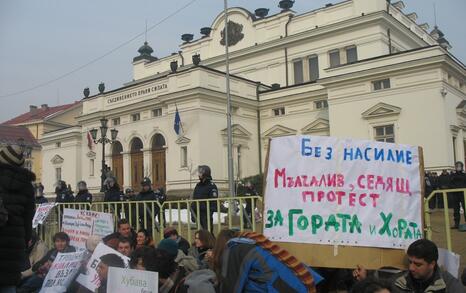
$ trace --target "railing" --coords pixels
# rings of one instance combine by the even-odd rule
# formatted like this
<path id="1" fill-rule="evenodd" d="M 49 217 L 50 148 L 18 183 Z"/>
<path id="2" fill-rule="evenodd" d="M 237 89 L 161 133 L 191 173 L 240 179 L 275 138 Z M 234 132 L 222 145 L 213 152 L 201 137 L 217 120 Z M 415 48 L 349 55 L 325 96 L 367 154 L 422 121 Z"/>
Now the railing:
<path id="1" fill-rule="evenodd" d="M 55 233 L 61 230 L 61 219 L 65 208 L 111 213 L 114 217 L 114 224 L 116 228 L 118 220 L 124 218 L 137 230 L 144 227 L 152 235 L 155 241 L 163 239 L 163 231 L 165 226 L 175 226 L 180 234 L 191 243 L 193 229 L 198 230 L 202 228 L 200 214 L 204 211 L 207 215 L 205 228 L 217 234 L 222 228 L 236 229 L 243 231 L 246 225 L 253 231 L 261 229 L 257 215 L 262 215 L 261 210 L 256 214 L 256 207 L 260 210 L 262 206 L 262 197 L 258 196 L 222 198 L 196 200 L 189 199 L 170 201 L 165 201 L 162 205 L 157 201 L 131 201 L 109 202 L 77 203 L 58 203 L 50 213 L 46 221 L 35 230 L 50 248 L 52 244 L 52 238 Z M 245 205 L 249 205 L 251 213 L 247 212 Z M 209 216 L 212 211 L 212 220 Z M 192 217 L 195 223 L 191 222 Z M 238 216 L 239 220 L 235 221 Z"/>
<path id="2" fill-rule="evenodd" d="M 447 245 L 447 249 L 452 252 L 452 247 L 450 227 L 450 219 L 448 201 L 448 193 L 455 192 L 462 192 L 466 203 L 466 188 L 464 189 L 450 189 L 434 190 L 424 201 L 424 215 L 425 225 L 424 223 L 425 228 L 426 238 L 432 241 L 431 211 L 429 207 L 429 202 L 434 199 L 434 196 L 441 193 L 442 197 L 444 206 L 443 207 L 444 214 L 445 234 Z"/>

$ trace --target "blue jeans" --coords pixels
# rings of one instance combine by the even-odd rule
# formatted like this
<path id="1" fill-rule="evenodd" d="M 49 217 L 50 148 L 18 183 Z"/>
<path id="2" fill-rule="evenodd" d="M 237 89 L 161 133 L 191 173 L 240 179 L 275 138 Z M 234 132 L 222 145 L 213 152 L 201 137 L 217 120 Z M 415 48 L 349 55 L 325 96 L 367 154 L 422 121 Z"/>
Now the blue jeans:
<path id="1" fill-rule="evenodd" d="M 0 293 L 16 293 L 16 287 L 14 286 L 3 286 L 5 287 L 0 287 Z"/>

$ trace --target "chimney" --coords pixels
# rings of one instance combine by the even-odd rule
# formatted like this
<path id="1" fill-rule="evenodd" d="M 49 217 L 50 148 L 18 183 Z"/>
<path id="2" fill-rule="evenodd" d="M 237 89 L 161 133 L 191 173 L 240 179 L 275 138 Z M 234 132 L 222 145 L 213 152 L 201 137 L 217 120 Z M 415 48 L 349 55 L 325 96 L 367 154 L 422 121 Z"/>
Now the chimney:
<path id="1" fill-rule="evenodd" d="M 30 105 L 29 108 L 30 108 L 30 112 L 33 112 L 37 110 L 37 106 L 33 105 Z"/>
<path id="2" fill-rule="evenodd" d="M 48 109 L 48 104 L 42 104 L 41 107 L 41 109 Z"/>

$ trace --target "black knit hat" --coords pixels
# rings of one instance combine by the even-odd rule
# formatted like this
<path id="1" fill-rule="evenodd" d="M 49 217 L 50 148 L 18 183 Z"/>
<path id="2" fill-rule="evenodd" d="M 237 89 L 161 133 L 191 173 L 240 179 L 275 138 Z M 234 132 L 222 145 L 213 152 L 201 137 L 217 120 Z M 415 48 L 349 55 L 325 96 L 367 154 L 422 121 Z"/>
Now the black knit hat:
<path id="1" fill-rule="evenodd" d="M 23 165 L 25 160 L 24 159 L 23 153 L 21 147 L 17 145 L 6 145 L 8 146 L 4 146 L 0 147 L 0 163 L 16 166 L 20 166 L 19 167 Z"/>

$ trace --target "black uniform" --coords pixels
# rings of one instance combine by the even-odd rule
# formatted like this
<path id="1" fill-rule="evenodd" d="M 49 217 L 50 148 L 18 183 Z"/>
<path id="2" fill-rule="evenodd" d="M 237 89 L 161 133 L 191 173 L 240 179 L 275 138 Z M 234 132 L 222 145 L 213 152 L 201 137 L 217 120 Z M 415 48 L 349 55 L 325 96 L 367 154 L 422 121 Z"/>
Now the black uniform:
<path id="1" fill-rule="evenodd" d="M 454 217 L 454 226 L 457 227 L 459 226 L 460 218 L 460 203 L 463 207 L 465 207 L 464 194 L 463 192 L 452 192 L 451 195 L 452 207 L 454 211 L 453 215 Z M 466 188 L 466 174 L 462 171 L 456 171 L 450 175 L 450 188 Z M 465 222 L 466 220 L 466 211 L 465 213 Z"/>
<path id="2" fill-rule="evenodd" d="M 211 177 L 207 177 L 204 181 L 197 183 L 193 192 L 193 199 L 197 200 L 200 199 L 210 199 L 218 197 L 218 190 L 216 185 L 211 181 L 212 179 Z M 201 202 L 199 205 L 199 215 L 197 213 L 197 207 L 196 203 L 191 203 L 191 212 L 193 213 L 192 220 L 196 223 L 196 217 L 199 216 L 200 226 L 204 229 L 208 229 L 207 214 L 207 206 L 206 202 Z M 213 212 L 215 212 L 217 208 L 216 202 L 212 201 L 210 204 L 210 213 L 209 213 L 211 232 L 213 229 Z"/>
<path id="3" fill-rule="evenodd" d="M 65 187 L 60 187 L 62 188 L 57 188 L 55 194 L 56 192 L 56 197 L 55 202 L 60 203 L 70 203 L 74 202 L 74 198 L 73 195 L 69 189 Z"/>
<path id="4" fill-rule="evenodd" d="M 244 228 L 250 228 L 250 227 L 254 221 L 254 212 L 252 208 L 252 202 L 254 201 L 255 204 L 255 199 L 252 198 L 244 200 L 246 201 L 246 205 L 245 212 L 243 210 L 243 224 Z M 251 196 L 249 197 L 257 196 L 258 194 L 256 190 L 253 186 L 249 186 L 251 187 L 245 187 L 245 196 Z"/>
<path id="5" fill-rule="evenodd" d="M 87 191 L 89 190 L 79 190 L 75 198 L 75 202 L 82 203 L 89 202 L 87 203 L 92 203 L 92 195 Z"/>
<path id="6" fill-rule="evenodd" d="M 41 196 L 36 196 L 35 199 L 35 204 L 39 204 L 48 203 L 47 197 L 46 199 L 43 195 L 39 195 Z"/>
<path id="7" fill-rule="evenodd" d="M 105 191 L 104 200 L 106 202 L 114 202 L 121 201 L 124 195 L 120 190 L 118 186 L 115 184 L 114 186 L 110 188 Z"/>
<path id="8" fill-rule="evenodd" d="M 153 220 L 160 210 L 158 205 L 156 204 L 153 205 L 154 208 L 152 213 L 152 205 L 150 204 L 138 203 L 139 216 L 139 220 L 142 226 L 148 231 L 152 229 L 152 224 Z M 156 201 L 157 197 L 156 193 L 151 189 L 147 191 L 142 190 L 140 193 L 136 195 L 135 200 L 138 201 Z M 146 221 L 146 226 L 145 224 Z"/>

